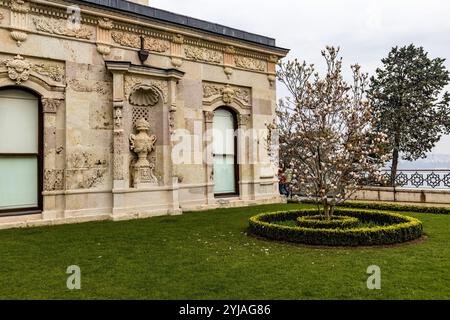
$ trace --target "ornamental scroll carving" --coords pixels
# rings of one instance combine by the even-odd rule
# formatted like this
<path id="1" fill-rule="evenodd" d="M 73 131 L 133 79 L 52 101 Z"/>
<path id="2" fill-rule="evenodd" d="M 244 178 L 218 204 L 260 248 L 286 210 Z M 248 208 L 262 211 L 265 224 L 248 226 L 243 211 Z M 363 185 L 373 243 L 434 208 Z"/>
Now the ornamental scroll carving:
<path id="1" fill-rule="evenodd" d="M 129 33 L 114 31 L 111 35 L 114 42 L 120 45 L 135 48 L 141 48 L 141 40 L 139 35 Z M 167 52 L 170 48 L 170 43 L 164 40 L 147 37 L 144 37 L 144 48 L 151 51 L 161 53 Z"/>
<path id="2" fill-rule="evenodd" d="M 217 64 L 221 64 L 223 61 L 223 55 L 221 52 L 215 51 L 205 48 L 190 46 L 186 46 L 185 48 L 185 52 L 186 58 L 202 62 L 208 62 Z"/>
<path id="3" fill-rule="evenodd" d="M 85 26 L 81 25 L 78 27 L 68 28 L 67 20 L 51 18 L 41 17 L 36 17 L 32 19 L 37 31 L 40 31 L 48 33 L 53 34 L 89 40 L 93 37 L 93 31 Z"/>
<path id="4" fill-rule="evenodd" d="M 46 76 L 48 77 L 54 81 L 59 82 L 63 82 L 64 80 L 64 70 L 63 68 L 59 66 L 41 63 L 37 63 L 32 66 L 32 70 L 37 73 L 41 75 Z"/>
<path id="5" fill-rule="evenodd" d="M 252 58 L 240 56 L 237 56 L 233 59 L 235 59 L 235 65 L 240 68 L 251 70 L 262 71 L 262 72 L 266 70 L 266 65 L 264 61 L 259 60 Z"/>
<path id="6" fill-rule="evenodd" d="M 147 159 L 154 150 L 157 139 L 156 135 L 149 135 L 148 132 L 150 128 L 150 124 L 143 118 L 141 120 L 137 121 L 135 127 L 138 133 L 136 135 L 130 134 L 130 150 L 136 154 L 138 158 L 132 165 L 133 183 L 134 187 L 138 187 L 143 184 L 154 184 L 158 183 L 157 179 L 154 172 L 156 166 Z"/>
<path id="7" fill-rule="evenodd" d="M 208 100 L 214 97 L 221 96 L 224 103 L 229 104 L 234 100 L 232 99 L 237 99 L 241 101 L 241 103 L 247 106 L 251 106 L 251 89 L 249 88 L 234 86 L 227 84 L 205 83 L 203 85 L 203 98 Z"/>
<path id="8" fill-rule="evenodd" d="M 18 55 L 13 58 L 7 59 L 0 61 L 0 64 L 4 64 L 8 71 L 8 75 L 11 80 L 15 81 L 18 85 L 28 80 L 32 72 L 47 77 L 56 82 L 64 83 L 64 69 L 59 65 L 37 62 L 39 63 L 34 63 L 30 61 L 19 55 Z"/>

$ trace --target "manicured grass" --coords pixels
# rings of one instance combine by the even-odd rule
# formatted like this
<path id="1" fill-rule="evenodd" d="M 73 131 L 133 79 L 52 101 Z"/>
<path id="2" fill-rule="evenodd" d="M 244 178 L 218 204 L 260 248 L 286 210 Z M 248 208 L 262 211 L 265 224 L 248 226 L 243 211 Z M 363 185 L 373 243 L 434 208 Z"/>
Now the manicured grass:
<path id="1" fill-rule="evenodd" d="M 264 241 L 245 235 L 249 218 L 257 213 L 305 207 L 297 204 L 288 204 L 212 211 L 199 213 L 190 213 L 177 217 L 164 217 L 145 220 L 113 223 L 105 222 L 32 229 L 0 231 L 0 299 L 254 299 L 450 299 L 450 215 L 408 214 L 421 220 L 429 239 L 425 242 L 389 248 L 325 249 L 302 247 Z M 80 265 L 82 276 L 82 290 L 69 291 L 66 287 L 66 268 L 71 265 Z M 382 271 L 382 290 L 370 291 L 366 285 L 367 277 L 366 271 L 369 265 L 379 265 Z"/>

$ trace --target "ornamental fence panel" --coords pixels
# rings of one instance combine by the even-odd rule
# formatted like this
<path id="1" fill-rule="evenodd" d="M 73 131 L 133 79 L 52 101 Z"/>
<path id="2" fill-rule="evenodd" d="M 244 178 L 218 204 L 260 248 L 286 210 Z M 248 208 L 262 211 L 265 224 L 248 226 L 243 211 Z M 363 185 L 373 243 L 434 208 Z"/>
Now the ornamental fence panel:
<path id="1" fill-rule="evenodd" d="M 450 169 L 439 169 L 437 170 L 433 169 L 422 169 L 418 170 L 399 170 L 396 179 L 396 186 L 404 188 L 414 188 L 418 189 L 422 188 L 427 189 L 450 189 Z M 389 170 L 384 170 L 383 176 L 387 182 L 390 180 L 391 174 Z"/>

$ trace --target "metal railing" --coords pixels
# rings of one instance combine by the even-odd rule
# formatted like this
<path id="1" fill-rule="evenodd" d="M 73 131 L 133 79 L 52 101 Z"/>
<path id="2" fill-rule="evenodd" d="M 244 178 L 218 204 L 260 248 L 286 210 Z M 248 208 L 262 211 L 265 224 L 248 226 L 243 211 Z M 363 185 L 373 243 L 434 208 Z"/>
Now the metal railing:
<path id="1" fill-rule="evenodd" d="M 450 169 L 422 169 L 418 170 L 399 170 L 396 179 L 396 186 L 407 188 L 413 188 L 450 189 Z M 385 181 L 390 181 L 391 176 L 390 170 L 384 170 L 383 176 L 385 179 Z"/>

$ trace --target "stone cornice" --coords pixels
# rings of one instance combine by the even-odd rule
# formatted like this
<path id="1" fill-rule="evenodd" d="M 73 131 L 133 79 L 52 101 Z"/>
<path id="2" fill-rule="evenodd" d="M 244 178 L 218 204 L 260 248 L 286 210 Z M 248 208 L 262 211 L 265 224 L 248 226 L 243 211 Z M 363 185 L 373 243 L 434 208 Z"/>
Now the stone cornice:
<path id="1" fill-rule="evenodd" d="M 216 48 L 224 52 L 226 47 L 232 46 L 236 49 L 238 54 L 245 55 L 252 55 L 261 56 L 268 60 L 272 56 L 284 57 L 288 53 L 288 49 L 266 47 L 232 38 L 215 35 L 207 34 L 198 30 L 191 30 L 188 28 L 170 26 L 162 22 L 150 22 L 144 19 L 130 19 L 126 14 L 113 12 L 82 5 L 82 17 L 81 22 L 84 24 L 97 25 L 99 20 L 103 17 L 111 19 L 114 25 L 114 30 L 120 30 L 148 35 L 157 38 L 168 40 L 179 34 L 185 36 L 185 43 L 194 43 L 198 46 Z M 29 14 L 32 14 L 63 19 L 67 19 L 68 15 L 66 9 L 72 3 L 60 1 L 56 2 L 44 0 L 30 0 L 31 4 Z M 0 0 L 0 6 L 9 7 L 9 1 L 5 0 Z"/>
<path id="2" fill-rule="evenodd" d="M 107 59 L 112 47 L 121 48 L 129 50 L 140 50 L 138 40 L 142 34 L 145 38 L 146 48 L 154 54 L 166 56 L 172 59 L 173 66 L 180 67 L 184 60 L 210 64 L 224 67 L 224 71 L 230 79 L 234 69 L 267 74 L 271 83 L 273 83 L 276 62 L 287 54 L 288 50 L 274 47 L 269 47 L 243 41 L 228 37 L 223 37 L 188 28 L 178 27 L 161 22 L 144 19 L 132 18 L 121 12 L 114 12 L 85 5 L 81 5 L 81 27 L 79 31 L 68 30 L 64 28 L 65 22 L 68 18 L 67 7 L 71 2 L 39 0 L 28 0 L 29 10 L 26 14 L 30 22 L 25 28 L 11 28 L 19 31 L 12 32 L 11 37 L 16 40 L 18 45 L 25 41 L 27 34 L 36 33 L 56 37 L 69 38 L 75 41 L 81 41 L 96 44 L 98 52 Z M 0 0 L 0 6 L 10 9 L 10 2 L 15 0 Z M 1 27 L 8 27 L 4 23 Z"/>

